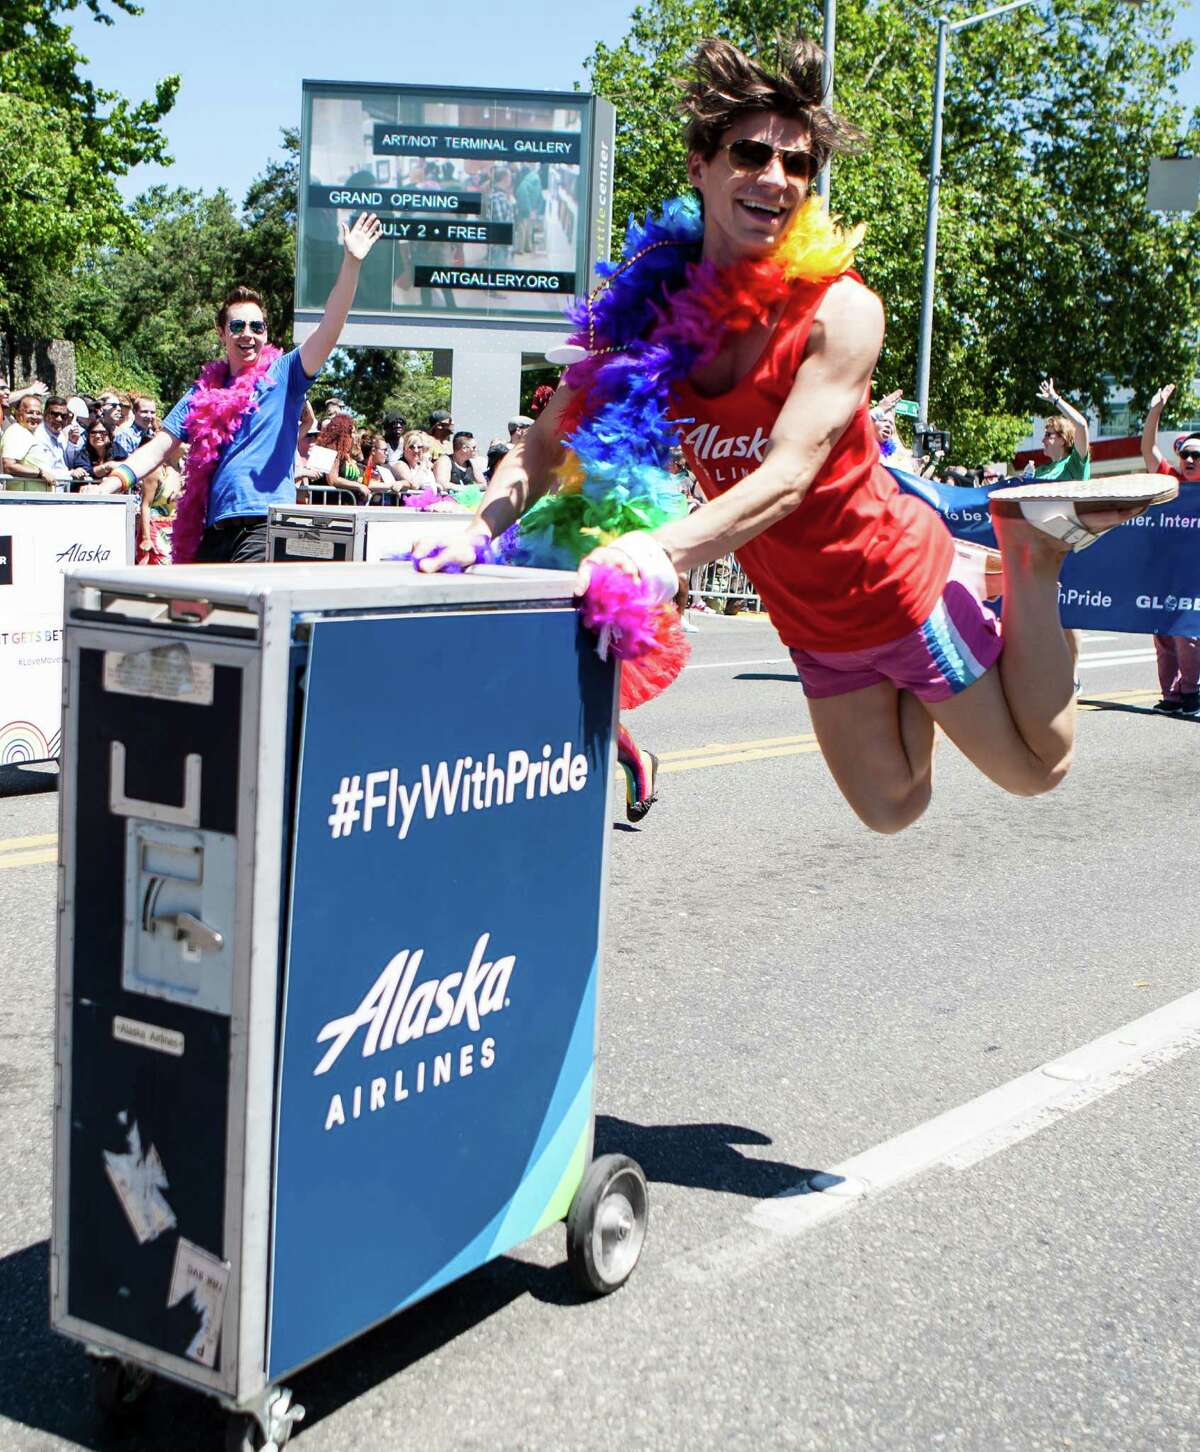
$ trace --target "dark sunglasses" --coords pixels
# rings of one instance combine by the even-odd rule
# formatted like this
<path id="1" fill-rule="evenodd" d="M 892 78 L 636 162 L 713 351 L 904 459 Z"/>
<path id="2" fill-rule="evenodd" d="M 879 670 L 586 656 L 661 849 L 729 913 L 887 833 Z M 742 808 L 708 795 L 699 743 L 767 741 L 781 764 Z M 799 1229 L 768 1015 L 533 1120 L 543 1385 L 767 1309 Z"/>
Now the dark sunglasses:
<path id="1" fill-rule="evenodd" d="M 765 142 L 746 139 L 738 139 L 719 148 L 728 152 L 730 163 L 734 170 L 747 173 L 757 173 L 762 171 L 778 156 L 785 174 L 794 179 L 810 179 L 816 172 L 816 159 L 810 151 L 778 149 Z"/>
<path id="2" fill-rule="evenodd" d="M 65 420 L 71 416 L 67 411 L 51 410 L 46 415 L 47 418 L 54 420 Z"/>
<path id="3" fill-rule="evenodd" d="M 265 321 L 260 320 L 230 319 L 227 324 L 228 330 L 232 336 L 239 336 L 248 328 L 253 335 L 262 336 L 266 334 L 267 328 Z"/>
<path id="4" fill-rule="evenodd" d="M 1183 464 L 1195 463 L 1198 460 L 1200 460 L 1200 452 L 1181 452 L 1178 457 Z"/>

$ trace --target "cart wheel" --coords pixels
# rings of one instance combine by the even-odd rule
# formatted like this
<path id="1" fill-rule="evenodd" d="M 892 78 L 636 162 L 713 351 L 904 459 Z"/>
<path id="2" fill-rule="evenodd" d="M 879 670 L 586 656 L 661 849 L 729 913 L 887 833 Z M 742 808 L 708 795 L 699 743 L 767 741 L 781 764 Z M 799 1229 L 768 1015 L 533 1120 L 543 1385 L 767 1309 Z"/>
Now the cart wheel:
<path id="1" fill-rule="evenodd" d="M 265 1438 L 257 1418 L 251 1415 L 235 1414 L 229 1417 L 226 1423 L 226 1433 L 225 1442 L 226 1452 L 261 1452 L 264 1446 Z"/>
<path id="2" fill-rule="evenodd" d="M 228 1419 L 226 1426 L 226 1452 L 276 1452 L 284 1447 L 290 1439 L 290 1426 L 268 1442 L 256 1417 L 244 1414 L 235 1414 Z"/>
<path id="3" fill-rule="evenodd" d="M 148 1390 L 152 1381 L 152 1375 L 142 1368 L 114 1357 L 98 1357 L 93 1361 L 92 1377 L 94 1405 L 105 1420 L 117 1420 L 131 1415 Z"/>
<path id="4" fill-rule="evenodd" d="M 592 1295 L 607 1295 L 623 1285 L 638 1262 L 646 1234 L 648 1215 L 648 1193 L 645 1175 L 637 1163 L 624 1155 L 605 1155 L 590 1163 L 567 1215 L 567 1250 L 569 1267 L 581 1289 Z"/>

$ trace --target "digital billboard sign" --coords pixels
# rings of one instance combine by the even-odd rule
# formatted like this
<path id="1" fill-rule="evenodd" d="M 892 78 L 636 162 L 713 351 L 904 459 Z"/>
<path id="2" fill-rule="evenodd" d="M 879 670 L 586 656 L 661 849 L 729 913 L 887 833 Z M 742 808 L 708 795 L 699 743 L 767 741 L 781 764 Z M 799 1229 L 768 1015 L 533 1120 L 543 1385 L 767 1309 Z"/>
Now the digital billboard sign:
<path id="1" fill-rule="evenodd" d="M 305 81 L 304 88 L 296 286 L 297 317 L 321 311 L 340 267 L 339 225 L 368 210 L 382 219 L 383 236 L 363 265 L 352 314 L 412 321 L 494 319 L 554 326 L 571 296 L 588 290 L 596 257 L 609 255 L 613 113 L 608 103 L 586 94 Z"/>

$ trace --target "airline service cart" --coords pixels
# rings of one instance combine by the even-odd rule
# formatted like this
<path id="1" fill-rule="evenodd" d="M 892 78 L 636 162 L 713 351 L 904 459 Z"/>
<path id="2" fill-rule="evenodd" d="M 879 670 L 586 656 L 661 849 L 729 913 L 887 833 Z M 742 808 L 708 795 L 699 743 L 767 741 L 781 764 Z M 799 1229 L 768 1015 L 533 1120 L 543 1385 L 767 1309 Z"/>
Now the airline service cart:
<path id="1" fill-rule="evenodd" d="M 472 512 L 431 513 L 399 506 L 271 505 L 268 512 L 268 536 L 267 557 L 270 562 L 298 562 L 385 561 L 404 554 L 419 538 L 444 535 L 453 530 L 464 529 L 476 518 Z"/>
<path id="2" fill-rule="evenodd" d="M 592 1159 L 594 1070 L 617 678 L 577 619 L 567 573 L 497 568 L 423 577 L 407 566 L 263 564 L 79 571 L 67 580 L 56 1051 L 57 1089 L 51 1283 L 53 1327 L 91 1349 L 100 1407 L 120 1411 L 158 1374 L 214 1395 L 232 1412 L 231 1446 L 281 1446 L 300 1414 L 282 1380 L 304 1365 L 565 1217 L 570 1267 L 586 1290 L 601 1294 L 622 1285 L 639 1258 L 648 1212 L 643 1173 L 624 1155 Z"/>

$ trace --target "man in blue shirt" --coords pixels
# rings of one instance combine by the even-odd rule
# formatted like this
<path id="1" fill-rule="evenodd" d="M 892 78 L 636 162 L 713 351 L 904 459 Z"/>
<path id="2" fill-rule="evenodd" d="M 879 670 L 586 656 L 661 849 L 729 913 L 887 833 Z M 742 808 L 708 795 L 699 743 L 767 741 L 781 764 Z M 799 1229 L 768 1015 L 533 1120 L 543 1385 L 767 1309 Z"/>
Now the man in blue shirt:
<path id="1" fill-rule="evenodd" d="M 209 482 L 203 536 L 195 557 L 197 563 L 265 561 L 267 514 L 270 504 L 296 502 L 293 468 L 300 416 L 306 393 L 338 341 L 356 291 L 361 264 L 380 235 L 381 225 L 373 214 L 362 214 L 352 227 L 340 226 L 343 261 L 320 323 L 299 347 L 275 359 L 254 385 L 253 406 L 246 408 L 219 451 Z M 230 293 L 217 313 L 217 328 L 225 352 L 225 387 L 232 387 L 245 370 L 257 368 L 268 338 L 261 299 L 250 288 L 238 287 Z M 117 467 L 131 485 L 164 462 L 178 444 L 190 442 L 189 419 L 197 389 L 196 384 L 169 412 L 160 429 Z"/>
<path id="2" fill-rule="evenodd" d="M 127 458 L 157 433 L 157 403 L 149 397 L 134 395 L 131 400 L 133 412 L 131 418 L 114 433 L 111 451 L 111 459 L 119 461 Z"/>

